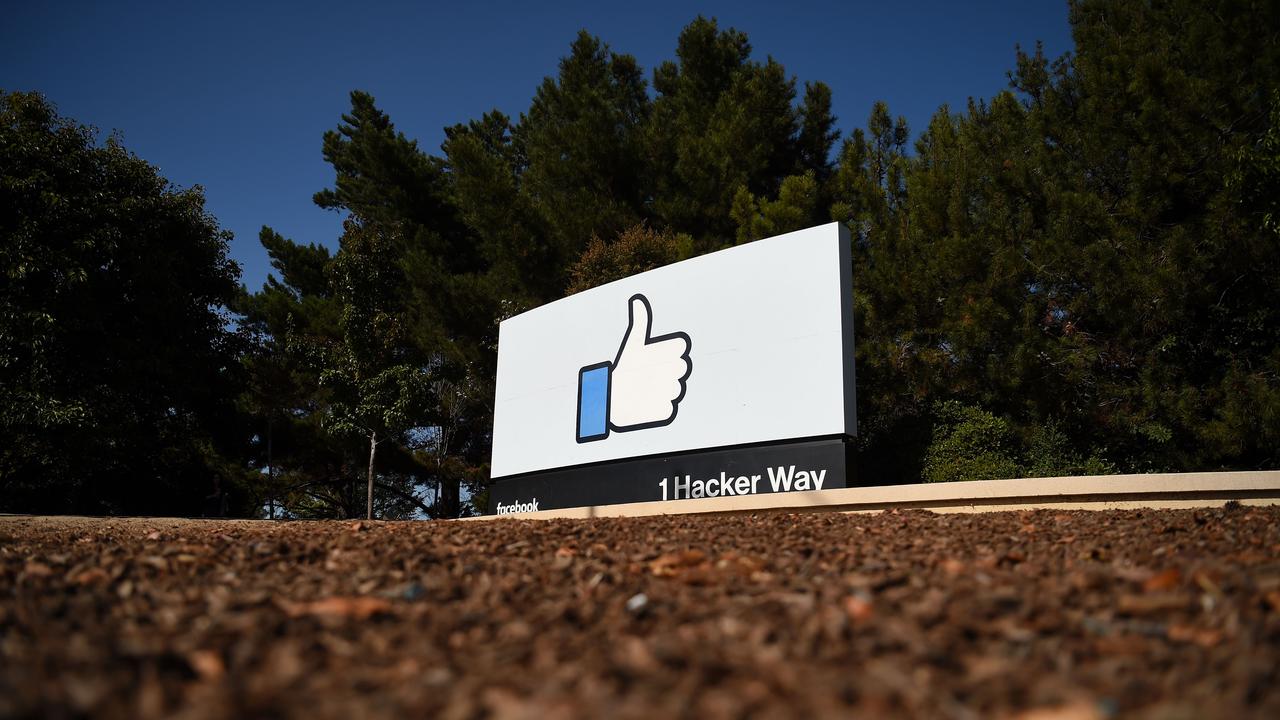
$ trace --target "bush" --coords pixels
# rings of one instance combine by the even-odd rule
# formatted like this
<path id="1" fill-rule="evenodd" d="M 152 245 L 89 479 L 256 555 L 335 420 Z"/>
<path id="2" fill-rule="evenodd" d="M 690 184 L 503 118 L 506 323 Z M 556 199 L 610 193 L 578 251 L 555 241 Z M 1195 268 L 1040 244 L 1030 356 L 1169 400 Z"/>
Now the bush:
<path id="1" fill-rule="evenodd" d="M 1099 450 L 1093 448 L 1087 457 L 1081 453 L 1073 450 L 1071 441 L 1056 422 L 1051 421 L 1033 429 L 1029 440 L 1026 461 L 1028 477 L 1052 477 L 1061 476 L 1115 474 L 1117 470 L 1114 464 L 1102 457 Z"/>
<path id="2" fill-rule="evenodd" d="M 936 421 L 932 441 L 926 452 L 923 474 L 925 482 L 941 482 L 1013 478 L 1022 475 L 1023 469 L 1017 459 L 1017 447 L 1009 422 L 979 407 L 967 406 L 955 400 L 939 404 L 935 409 Z"/>
<path id="3" fill-rule="evenodd" d="M 926 451 L 922 474 L 925 482 L 940 482 L 1035 477 L 1115 474 L 1117 467 L 1104 457 L 1100 449 L 1092 448 L 1087 455 L 1074 449 L 1074 442 L 1056 421 L 1023 427 L 1016 431 L 1010 422 L 980 407 L 949 401 L 934 406 L 935 420 L 931 442 Z"/>
<path id="4" fill-rule="evenodd" d="M 679 235 L 666 231 L 656 231 L 643 224 L 638 224 L 619 233 L 616 239 L 607 243 L 597 237 L 592 238 L 583 254 L 570 270 L 570 283 L 566 294 L 572 294 L 636 274 L 672 263 L 689 256 L 692 240 L 686 235 Z"/>

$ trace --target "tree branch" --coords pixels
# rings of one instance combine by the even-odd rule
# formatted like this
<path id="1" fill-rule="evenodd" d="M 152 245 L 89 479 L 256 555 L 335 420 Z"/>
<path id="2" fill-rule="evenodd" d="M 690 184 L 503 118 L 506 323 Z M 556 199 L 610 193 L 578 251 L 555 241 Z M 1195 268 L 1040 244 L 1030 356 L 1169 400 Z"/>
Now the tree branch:
<path id="1" fill-rule="evenodd" d="M 407 493 L 400 489 L 375 480 L 375 486 L 392 493 L 415 504 L 420 509 L 429 517 L 434 517 L 432 509 L 423 503 L 421 499 L 410 493 Z"/>

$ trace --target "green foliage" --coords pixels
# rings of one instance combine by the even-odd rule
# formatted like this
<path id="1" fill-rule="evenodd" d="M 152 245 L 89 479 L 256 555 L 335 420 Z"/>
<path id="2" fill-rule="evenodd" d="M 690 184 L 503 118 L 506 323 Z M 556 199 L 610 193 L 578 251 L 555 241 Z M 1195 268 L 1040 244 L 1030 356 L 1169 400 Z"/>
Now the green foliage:
<path id="1" fill-rule="evenodd" d="M 449 161 L 428 156 L 399 132 L 367 93 L 354 92 L 351 110 L 337 130 L 326 134 L 325 155 L 335 169 L 335 187 L 316 194 L 318 205 L 350 212 L 337 255 L 331 259 L 317 248 L 299 246 L 264 231 L 263 242 L 286 281 L 270 280 L 260 293 L 246 297 L 243 307 L 264 351 L 255 368 L 293 377 L 302 393 L 269 403 L 252 399 L 272 433 L 284 426 L 291 435 L 287 454 L 272 458 L 288 480 L 274 481 L 273 493 L 284 493 L 289 513 L 316 516 L 363 514 L 363 495 L 355 491 L 373 474 L 374 504 L 384 512 L 455 516 L 462 511 L 460 492 L 486 463 L 497 317 L 505 294 L 531 291 L 514 273 L 520 266 L 507 252 L 517 240 L 485 214 L 486 209 L 520 209 L 512 167 L 522 162 L 512 146 L 507 119 L 499 114 L 449 130 Z M 327 438 L 330 444 L 318 449 L 316 441 Z"/>
<path id="2" fill-rule="evenodd" d="M 334 433 L 374 439 L 399 436 L 424 418 L 429 401 L 428 358 L 414 356 L 415 348 L 406 340 L 406 312 L 400 304 L 404 277 L 396 259 L 398 238 L 380 228 L 348 220 L 341 245 L 330 268 L 330 278 L 341 313 L 339 342 L 325 347 L 329 354 L 322 358 L 321 384 L 334 391 L 327 420 Z"/>
<path id="3" fill-rule="evenodd" d="M 449 218 L 453 210 L 444 200 L 444 173 L 440 162 L 420 151 L 416 142 L 396 131 L 388 116 L 377 108 L 371 94 L 355 90 L 351 94 L 351 112 L 342 116 L 343 124 L 323 135 L 323 157 L 335 170 L 335 187 L 314 193 L 314 201 L 322 208 L 349 211 L 365 221 L 390 225 L 407 220 L 426 225 L 436 224 Z"/>
<path id="4" fill-rule="evenodd" d="M 557 270 L 567 268 L 592 236 L 613 236 L 642 218 L 644 197 L 641 133 L 651 107 L 641 72 L 633 56 L 612 54 L 607 46 L 583 30 L 571 46 L 570 55 L 560 61 L 558 78 L 544 78 L 528 111 L 514 131 L 515 141 L 525 153 L 528 165 L 521 177 L 521 189 L 543 223 L 559 261 Z"/>
<path id="5" fill-rule="evenodd" d="M 739 188 L 730 214 L 738 225 L 737 236 L 738 244 L 810 227 L 819 223 L 815 220 L 819 206 L 819 186 L 813 171 L 809 171 L 802 175 L 787 177 L 783 181 L 776 200 L 758 199 L 744 187 Z"/>
<path id="6" fill-rule="evenodd" d="M 654 88 L 657 93 L 646 135 L 652 176 L 652 207 L 657 223 L 692 235 L 700 252 L 734 244 L 737 233 L 731 210 L 740 187 L 758 198 L 776 195 L 785 177 L 812 171 L 821 178 L 828 172 L 830 147 L 838 135 L 833 129 L 829 89 L 819 83 L 807 86 L 803 105 L 795 107 L 795 79 L 788 78 L 782 65 L 770 58 L 763 63 L 749 60 L 751 48 L 744 34 L 734 29 L 720 31 L 715 21 L 699 17 L 683 30 L 677 42 L 677 62 L 664 62 L 654 71 Z"/>
<path id="7" fill-rule="evenodd" d="M 330 290 L 328 274 L 333 258 L 324 246 L 296 244 L 264 226 L 259 237 L 281 279 L 270 274 L 264 287 L 254 294 L 243 290 L 233 305 L 242 332 L 251 341 L 241 358 L 249 382 L 238 403 L 249 418 L 255 440 L 250 465 L 258 472 L 254 490 L 257 507 L 301 517 L 355 516 L 358 508 L 347 467 L 354 464 L 357 451 L 350 442 L 331 437 L 323 426 L 332 392 L 320 386 L 325 349 L 339 345 L 342 307 Z"/>
<path id="8" fill-rule="evenodd" d="M 1017 458 L 1017 450 L 1011 425 L 1008 421 L 980 408 L 965 405 L 949 400 L 936 408 L 937 423 L 934 430 L 933 439 L 925 454 L 923 478 L 926 482 L 942 482 L 1018 478 L 1023 469 Z"/>
<path id="9" fill-rule="evenodd" d="M 178 190 L 114 138 L 98 146 L 93 130 L 58 116 L 50 103 L 36 94 L 0 92 L 0 380 L 0 509 L 11 512 L 107 512 L 200 514 L 209 510 L 203 499 L 220 494 L 238 484 L 241 475 L 231 460 L 241 445 L 234 408 L 236 338 L 225 329 L 224 307 L 235 297 L 238 268 L 227 256 L 228 234 L 206 213 L 201 189 Z"/>
<path id="10" fill-rule="evenodd" d="M 840 137 L 840 131 L 835 128 L 836 119 L 831 111 L 832 95 L 830 87 L 821 82 L 806 82 L 805 87 L 805 97 L 800 110 L 800 127 L 796 142 L 798 157 L 797 170 L 803 174 L 812 173 L 821 185 L 832 176 L 831 151 Z"/>
<path id="11" fill-rule="evenodd" d="M 1089 463 L 1085 448 L 1103 447 L 1119 471 L 1276 466 L 1280 328 L 1277 237 L 1266 227 L 1266 188 L 1266 157 L 1280 56 L 1273 41 L 1279 10 L 1262 4 L 1101 2 L 1073 2 L 1071 14 L 1077 53 L 1050 63 L 1039 51 L 1019 54 L 1011 91 L 969 105 L 962 115 L 940 110 L 908 159 L 878 150 L 898 146 L 884 113 L 874 112 L 869 134 L 847 142 L 835 179 L 833 215 L 850 223 L 857 238 L 860 416 L 869 422 L 859 442 L 869 459 L 893 458 L 898 426 L 926 416 L 933 401 L 953 399 L 988 408 L 1027 437 L 1052 419 L 1081 455 L 1050 462 L 1067 468 Z M 890 474 L 912 472 L 907 457 Z"/>
<path id="12" fill-rule="evenodd" d="M 1237 168 L 1227 175 L 1227 189 L 1239 194 L 1239 200 L 1245 212 L 1255 216 L 1264 228 L 1280 235 L 1280 90 L 1272 89 L 1268 122 L 1252 143 L 1243 145 L 1238 149 L 1236 157 Z"/>
<path id="13" fill-rule="evenodd" d="M 536 212 L 533 199 L 522 191 L 522 175 L 528 164 L 524 151 L 514 140 L 509 118 L 494 110 L 476 121 L 446 129 L 447 138 L 442 147 L 448 173 L 450 198 L 484 258 L 490 283 L 517 306 L 528 307 L 560 296 L 564 261 L 560 250 L 548 236 L 544 219 Z"/>
<path id="14" fill-rule="evenodd" d="M 265 227 L 260 237 L 283 281 L 271 276 L 261 291 L 243 295 L 234 307 L 241 315 L 241 328 L 255 340 L 252 350 L 243 356 L 250 382 L 240 402 L 253 419 L 256 436 L 254 465 L 261 473 L 253 488 L 258 505 L 285 517 L 363 517 L 371 435 L 378 443 L 374 500 L 376 517 L 400 518 L 432 511 L 422 463 L 414 457 L 412 429 L 427 416 L 433 394 L 422 366 L 407 361 L 403 306 L 397 289 L 405 283 L 392 251 L 398 243 L 394 237 L 349 220 L 336 258 L 320 246 L 295 244 Z"/>
<path id="15" fill-rule="evenodd" d="M 1026 475 L 1030 477 L 1049 477 L 1079 475 L 1094 475 L 1113 474 L 1117 472 L 1115 465 L 1103 457 L 1100 451 L 1095 449 L 1086 456 L 1078 450 L 1072 440 L 1061 428 L 1059 423 L 1051 421 L 1033 428 L 1026 450 Z"/>
<path id="16" fill-rule="evenodd" d="M 1116 466 L 1095 449 L 1085 455 L 1062 429 L 1060 423 L 1051 420 L 1025 429 L 1026 439 L 1020 438 L 1013 423 L 980 407 L 946 400 L 933 408 L 934 425 L 931 442 L 924 454 L 923 479 L 928 482 L 998 479 L 1020 477 L 1047 477 L 1112 474 L 1117 472 Z"/>

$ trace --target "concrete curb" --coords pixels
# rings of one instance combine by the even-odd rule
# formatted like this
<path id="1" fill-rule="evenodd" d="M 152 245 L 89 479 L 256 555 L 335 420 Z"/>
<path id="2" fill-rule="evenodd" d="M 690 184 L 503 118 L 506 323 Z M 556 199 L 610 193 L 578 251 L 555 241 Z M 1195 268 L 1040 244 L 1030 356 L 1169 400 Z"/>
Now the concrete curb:
<path id="1" fill-rule="evenodd" d="M 1220 506 L 1231 499 L 1246 505 L 1280 505 L 1280 471 L 1247 471 L 1036 478 L 849 488 L 814 491 L 582 507 L 474 518 L 469 520 L 628 517 L 659 515 L 779 512 L 872 512 L 893 509 L 924 509 L 936 512 L 979 512 L 1046 508 L 1063 509 L 1170 509 Z"/>

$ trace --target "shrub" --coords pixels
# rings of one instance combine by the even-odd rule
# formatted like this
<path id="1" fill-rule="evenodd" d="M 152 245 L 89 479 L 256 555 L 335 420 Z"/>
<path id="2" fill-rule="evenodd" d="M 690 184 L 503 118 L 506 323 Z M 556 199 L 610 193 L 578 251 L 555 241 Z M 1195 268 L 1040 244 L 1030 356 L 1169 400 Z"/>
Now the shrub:
<path id="1" fill-rule="evenodd" d="M 955 400 L 939 404 L 935 409 L 936 420 L 932 441 L 926 452 L 923 474 L 925 482 L 942 482 L 1012 478 L 1020 476 L 1024 470 L 1017 459 L 1017 448 L 1009 422 L 979 407 L 965 405 Z"/>
<path id="2" fill-rule="evenodd" d="M 1088 457 L 1073 449 L 1071 440 L 1062 430 L 1058 422 L 1050 421 L 1033 429 L 1030 435 L 1026 459 L 1027 468 L 1026 473 L 1028 477 L 1051 477 L 1060 476 L 1113 474 L 1117 472 L 1115 465 L 1103 457 L 1098 449 L 1091 449 Z"/>
<path id="3" fill-rule="evenodd" d="M 666 231 L 655 231 L 642 223 L 623 230 L 612 242 L 606 242 L 597 237 L 593 237 L 584 252 L 570 270 L 570 282 L 566 294 L 572 294 L 668 264 L 688 256 L 692 241 L 687 235 L 679 235 Z"/>

